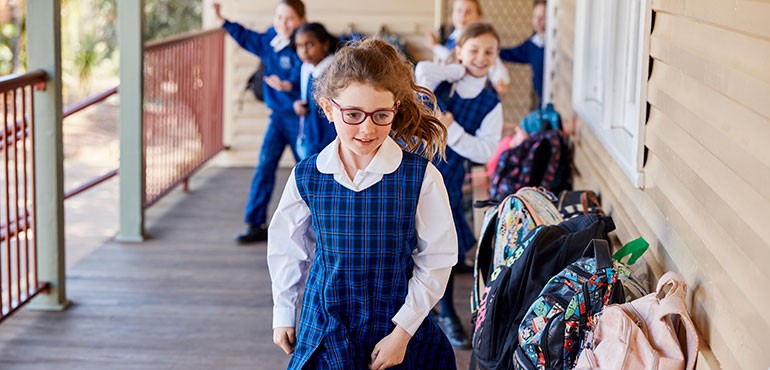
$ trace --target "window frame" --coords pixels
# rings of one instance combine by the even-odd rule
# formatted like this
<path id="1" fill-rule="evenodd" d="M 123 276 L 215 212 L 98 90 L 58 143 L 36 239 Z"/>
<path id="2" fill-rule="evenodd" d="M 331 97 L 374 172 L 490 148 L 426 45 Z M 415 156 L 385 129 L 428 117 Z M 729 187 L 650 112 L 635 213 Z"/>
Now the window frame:
<path id="1" fill-rule="evenodd" d="M 647 83 L 649 76 L 649 47 L 652 19 L 651 0 L 583 0 L 576 3 L 572 98 L 573 109 L 592 130 L 634 186 L 644 189 L 644 141 L 647 110 Z M 624 10 L 621 5 L 631 5 Z"/>

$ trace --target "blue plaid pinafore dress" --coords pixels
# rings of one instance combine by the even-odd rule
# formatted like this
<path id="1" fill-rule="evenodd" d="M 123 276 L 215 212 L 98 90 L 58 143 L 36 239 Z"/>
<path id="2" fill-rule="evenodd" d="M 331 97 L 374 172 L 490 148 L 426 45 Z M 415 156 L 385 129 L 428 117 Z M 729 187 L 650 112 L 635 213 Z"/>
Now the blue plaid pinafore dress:
<path id="1" fill-rule="evenodd" d="M 304 302 L 297 328 L 297 343 L 288 369 L 367 369 L 374 346 L 396 327 L 391 320 L 404 303 L 407 292 L 407 283 L 411 276 L 414 265 L 412 254 L 417 245 L 415 214 L 427 162 L 417 155 L 404 152 L 401 165 L 394 173 L 384 175 L 381 181 L 357 193 L 334 181 L 333 174 L 320 173 L 316 166 L 317 154 L 301 162 L 295 167 L 295 179 L 299 193 L 311 211 L 312 224 L 316 235 L 315 257 L 309 273 L 304 295 Z M 430 318 L 426 318 L 410 340 L 403 364 L 393 369 L 455 369 L 454 353 L 447 339 Z"/>
<path id="2" fill-rule="evenodd" d="M 459 252 L 461 260 L 465 253 L 472 248 L 476 241 L 473 231 L 465 219 L 462 192 L 466 171 L 466 166 L 470 161 L 447 146 L 446 151 L 446 161 L 440 160 L 433 161 L 443 177 L 446 186 L 458 238 Z M 452 113 L 455 121 L 462 126 L 465 131 L 473 136 L 481 125 L 483 120 L 497 105 L 500 101 L 496 94 L 491 90 L 486 88 L 476 97 L 469 99 L 462 98 L 457 94 L 452 92 L 452 84 L 447 82 L 441 82 L 434 91 L 438 104 L 442 111 Z"/>

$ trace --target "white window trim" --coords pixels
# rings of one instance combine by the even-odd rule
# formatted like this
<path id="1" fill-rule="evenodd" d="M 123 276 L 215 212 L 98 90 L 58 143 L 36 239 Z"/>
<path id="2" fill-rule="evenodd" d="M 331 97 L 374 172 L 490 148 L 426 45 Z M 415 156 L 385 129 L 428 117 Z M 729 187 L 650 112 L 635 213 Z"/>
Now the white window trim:
<path id="1" fill-rule="evenodd" d="M 649 45 L 652 13 L 650 0 L 641 0 L 639 12 L 639 26 L 636 31 L 639 42 L 635 50 L 616 48 L 618 37 L 626 37 L 631 35 L 618 35 L 614 30 L 627 19 L 620 20 L 613 16 L 618 0 L 584 0 L 576 2 L 575 38 L 574 53 L 572 98 L 573 109 L 592 129 L 600 141 L 630 180 L 635 187 L 644 188 L 644 175 L 643 170 L 645 125 L 647 110 L 647 87 L 649 60 Z M 602 52 L 600 65 L 590 64 L 599 68 L 598 76 L 606 77 L 600 87 L 601 101 L 591 101 L 586 94 L 588 88 L 585 70 L 588 66 L 587 56 L 597 52 Z M 600 42 L 600 50 L 587 50 L 589 25 L 602 27 L 598 33 L 603 36 Z M 630 53 L 636 65 L 625 65 L 623 72 L 615 70 L 620 64 L 615 62 L 629 56 L 623 53 Z M 600 6 L 601 17 L 588 21 L 588 5 Z M 612 76 L 626 76 L 624 81 L 620 81 Z M 548 22 L 549 27 L 559 27 L 553 22 Z M 548 31 L 547 36 L 552 37 L 555 31 Z M 629 70 L 634 71 L 633 75 L 624 72 Z M 628 87 L 635 83 L 634 90 Z M 546 62 L 552 54 L 546 55 Z M 552 15 L 554 10 L 550 10 L 548 15 Z"/>

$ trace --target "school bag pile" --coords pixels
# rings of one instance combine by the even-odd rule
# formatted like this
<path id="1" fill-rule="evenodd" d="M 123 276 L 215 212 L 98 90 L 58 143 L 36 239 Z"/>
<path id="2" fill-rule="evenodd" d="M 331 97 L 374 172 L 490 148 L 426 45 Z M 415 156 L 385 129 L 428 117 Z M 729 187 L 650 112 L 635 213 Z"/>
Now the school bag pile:
<path id="1" fill-rule="evenodd" d="M 632 274 L 633 266 L 647 247 L 646 242 L 639 238 L 612 256 L 608 234 L 616 228 L 611 217 L 605 216 L 595 194 L 584 192 L 562 192 L 558 198 L 543 189 L 524 187 L 487 210 L 477 253 L 471 304 L 473 323 L 473 353 L 471 368 L 490 369 L 570 369 L 575 368 L 630 369 L 693 369 L 698 339 L 684 305 L 685 283 L 672 272 L 660 279 L 656 293 L 647 294 L 644 279 Z M 687 340 L 681 344 L 677 335 L 681 326 Z M 625 263 L 617 262 L 629 257 Z"/>

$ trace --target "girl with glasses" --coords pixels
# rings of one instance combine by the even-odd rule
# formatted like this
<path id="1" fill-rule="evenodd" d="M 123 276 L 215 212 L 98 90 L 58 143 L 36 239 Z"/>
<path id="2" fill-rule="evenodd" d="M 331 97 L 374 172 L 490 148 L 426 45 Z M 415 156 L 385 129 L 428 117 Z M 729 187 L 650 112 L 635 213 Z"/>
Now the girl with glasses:
<path id="1" fill-rule="evenodd" d="M 502 106 L 495 93 L 486 88 L 488 71 L 498 57 L 499 38 L 493 27 L 485 23 L 475 23 L 466 27 L 460 35 L 455 52 L 457 59 L 461 64 L 452 64 L 446 65 L 429 62 L 419 62 L 415 72 L 418 83 L 434 92 L 439 106 L 443 112 L 441 120 L 447 127 L 448 135 L 446 160 L 435 162 L 442 175 L 448 191 L 453 217 L 459 240 L 459 258 L 462 262 L 466 253 L 477 242 L 474 235 L 464 216 L 462 189 L 466 172 L 466 166 L 472 163 L 485 164 L 493 154 L 501 138 L 503 121 Z M 439 305 L 439 314 L 437 321 L 454 347 L 465 349 L 470 348 L 470 341 L 464 331 L 453 305 L 453 278 L 450 278 L 446 292 Z"/>
<path id="2" fill-rule="evenodd" d="M 446 129 L 417 96 L 433 97 L 429 91 L 415 84 L 410 67 L 389 44 L 381 40 L 370 39 L 338 51 L 331 66 L 315 85 L 315 98 L 337 130 L 338 137 L 319 153 L 299 162 L 292 172 L 270 226 L 267 259 L 273 284 L 274 314 L 274 342 L 288 354 L 293 352 L 288 369 L 383 369 L 399 365 L 404 369 L 455 369 L 454 353 L 447 339 L 427 314 L 443 294 L 452 266 L 457 262 L 457 239 L 453 223 L 435 215 L 451 213 L 448 197 L 440 173 L 427 159 L 442 156 L 446 143 Z M 303 306 L 297 324 L 297 296 L 304 290 Z"/>

